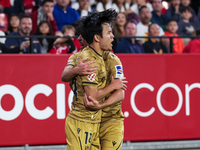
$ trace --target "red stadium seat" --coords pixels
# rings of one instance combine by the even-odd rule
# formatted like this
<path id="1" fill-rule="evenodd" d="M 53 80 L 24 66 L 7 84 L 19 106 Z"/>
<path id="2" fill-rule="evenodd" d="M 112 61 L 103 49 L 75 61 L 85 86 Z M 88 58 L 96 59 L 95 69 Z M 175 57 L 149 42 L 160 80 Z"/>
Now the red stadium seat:
<path id="1" fill-rule="evenodd" d="M 5 28 L 0 28 L 0 30 L 5 31 L 8 29 L 8 23 L 9 25 L 8 20 L 8 18 L 6 14 L 4 13 L 0 13 L 0 26 L 4 27 Z"/>

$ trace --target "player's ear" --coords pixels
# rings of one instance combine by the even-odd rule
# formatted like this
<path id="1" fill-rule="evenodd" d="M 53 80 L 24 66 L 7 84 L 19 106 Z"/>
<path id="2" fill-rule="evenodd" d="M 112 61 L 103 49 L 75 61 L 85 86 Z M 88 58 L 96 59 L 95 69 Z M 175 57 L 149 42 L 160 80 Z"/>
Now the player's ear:
<path id="1" fill-rule="evenodd" d="M 99 42 L 100 40 L 100 36 L 96 34 L 95 33 L 94 38 L 95 42 Z"/>

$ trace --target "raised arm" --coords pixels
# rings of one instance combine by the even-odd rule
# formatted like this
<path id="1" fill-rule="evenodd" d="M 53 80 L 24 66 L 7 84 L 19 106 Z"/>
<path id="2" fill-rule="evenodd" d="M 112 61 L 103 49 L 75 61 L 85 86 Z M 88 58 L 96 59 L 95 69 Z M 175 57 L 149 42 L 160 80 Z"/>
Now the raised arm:
<path id="1" fill-rule="evenodd" d="M 88 59 L 86 58 L 84 59 L 82 59 L 77 66 L 73 67 L 73 65 L 67 66 L 65 68 L 63 72 L 62 71 L 61 80 L 64 82 L 70 82 L 75 76 L 80 75 L 87 75 L 92 74 L 94 70 L 96 70 L 97 65 L 89 65 L 91 64 L 95 62 L 96 61 L 90 61 L 86 63 L 83 63 Z"/>

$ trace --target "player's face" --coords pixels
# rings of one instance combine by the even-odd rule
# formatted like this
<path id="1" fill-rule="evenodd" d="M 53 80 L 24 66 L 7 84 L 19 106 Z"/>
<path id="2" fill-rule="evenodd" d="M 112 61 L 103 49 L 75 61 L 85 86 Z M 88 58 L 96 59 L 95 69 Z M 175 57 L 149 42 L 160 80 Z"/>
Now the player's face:
<path id="1" fill-rule="evenodd" d="M 21 32 L 25 35 L 29 35 L 32 29 L 32 20 L 29 18 L 22 18 L 20 23 L 19 30 Z"/>
<path id="2" fill-rule="evenodd" d="M 159 26 L 157 24 L 153 24 L 153 26 L 152 24 L 149 31 L 149 35 L 152 36 L 159 36 L 160 30 Z"/>
<path id="3" fill-rule="evenodd" d="M 103 27 L 102 38 L 100 38 L 100 42 L 99 42 L 101 50 L 105 51 L 109 51 L 112 50 L 112 42 L 114 41 L 113 37 L 114 39 L 114 36 L 112 32 L 112 30 L 110 24 L 106 23 L 103 23 L 102 26 Z"/>
<path id="4" fill-rule="evenodd" d="M 126 26 L 125 31 L 125 35 L 128 36 L 135 36 L 137 32 L 136 25 L 133 23 L 128 23 Z"/>
<path id="5" fill-rule="evenodd" d="M 175 32 L 179 29 L 178 28 L 177 22 L 173 21 L 172 21 L 168 23 L 167 28 L 168 31 L 174 34 L 175 33 L 177 33 Z"/>
<path id="6" fill-rule="evenodd" d="M 85 48 L 87 45 L 88 47 L 88 44 L 84 38 L 83 38 L 81 34 L 78 38 L 79 43 L 81 46 L 81 50 Z"/>

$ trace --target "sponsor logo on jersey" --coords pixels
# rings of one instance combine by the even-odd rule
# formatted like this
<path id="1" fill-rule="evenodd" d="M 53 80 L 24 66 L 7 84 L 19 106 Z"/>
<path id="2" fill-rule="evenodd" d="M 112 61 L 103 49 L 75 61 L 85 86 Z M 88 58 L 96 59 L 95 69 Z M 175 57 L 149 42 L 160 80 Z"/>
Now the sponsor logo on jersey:
<path id="1" fill-rule="evenodd" d="M 76 62 L 77 64 L 80 58 L 80 56 L 79 56 Z"/>
<path id="2" fill-rule="evenodd" d="M 88 75 L 88 77 L 89 81 L 93 82 L 95 79 L 96 74 L 95 73 Z"/>
<path id="3" fill-rule="evenodd" d="M 121 65 L 117 65 L 115 66 L 116 72 L 116 78 L 122 78 L 123 76 L 123 70 Z"/>
<path id="4" fill-rule="evenodd" d="M 74 59 L 70 59 L 70 61 L 69 59 L 67 64 L 70 64 L 73 60 Z"/>
<path id="5" fill-rule="evenodd" d="M 115 146 L 117 142 L 116 141 L 112 141 L 113 146 Z"/>
<path id="6" fill-rule="evenodd" d="M 77 130 L 78 133 L 78 135 L 81 129 L 79 127 Z"/>

